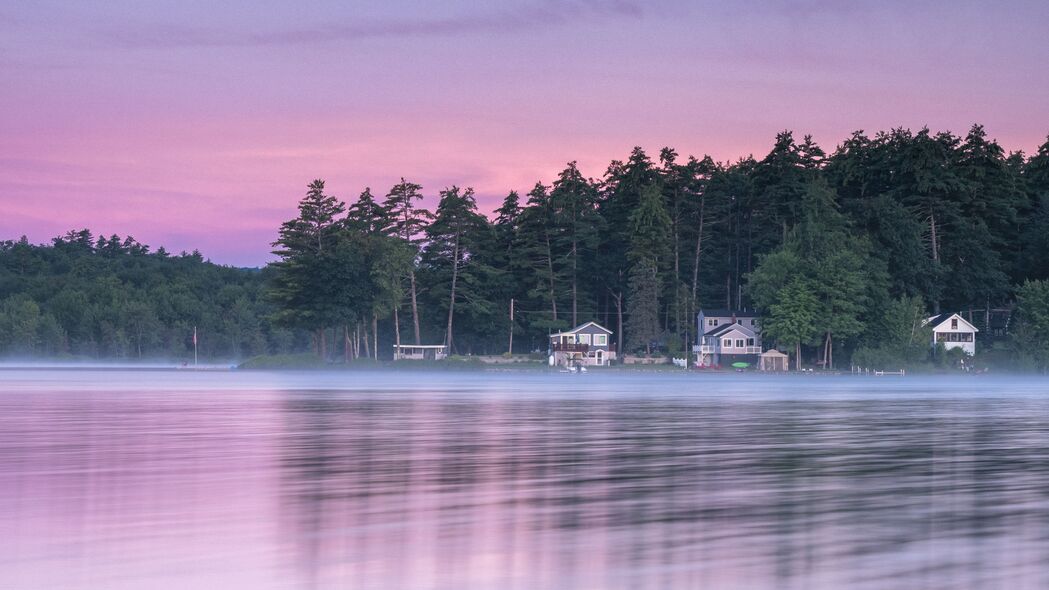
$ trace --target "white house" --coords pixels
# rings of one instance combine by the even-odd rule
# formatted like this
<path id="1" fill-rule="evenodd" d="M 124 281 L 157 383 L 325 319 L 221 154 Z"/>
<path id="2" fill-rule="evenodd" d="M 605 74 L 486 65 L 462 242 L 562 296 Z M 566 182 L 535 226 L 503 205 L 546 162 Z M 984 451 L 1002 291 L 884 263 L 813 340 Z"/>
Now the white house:
<path id="1" fill-rule="evenodd" d="M 975 354 L 975 335 L 979 330 L 957 313 L 943 313 L 939 315 L 927 318 L 924 325 L 931 326 L 933 332 L 931 345 L 934 347 L 941 342 L 947 349 L 960 348 L 970 355 Z"/>
<path id="2" fill-rule="evenodd" d="M 611 340 L 612 331 L 594 322 L 586 322 L 570 330 L 549 335 L 549 362 L 550 366 L 577 366 L 581 365 L 604 366 L 616 357 Z"/>
<path id="3" fill-rule="evenodd" d="M 758 316 L 752 312 L 725 310 L 701 310 L 697 318 L 699 333 L 703 335 L 694 347 L 697 366 L 719 366 L 741 361 L 755 364 L 762 351 L 761 330 Z"/>

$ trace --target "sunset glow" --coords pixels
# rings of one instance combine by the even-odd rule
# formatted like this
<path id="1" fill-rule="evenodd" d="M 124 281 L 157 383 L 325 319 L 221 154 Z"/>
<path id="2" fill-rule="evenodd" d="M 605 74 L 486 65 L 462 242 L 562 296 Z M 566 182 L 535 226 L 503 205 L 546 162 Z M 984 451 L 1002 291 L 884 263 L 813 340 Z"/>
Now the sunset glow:
<path id="1" fill-rule="evenodd" d="M 402 176 L 420 183 L 431 200 L 446 185 L 474 186 L 486 212 L 510 189 L 527 191 L 538 179 L 548 183 L 567 161 L 578 160 L 585 175 L 600 177 L 611 159 L 624 159 L 635 144 L 655 155 L 667 144 L 686 154 L 726 160 L 766 152 L 780 129 L 811 135 L 828 151 L 853 131 L 925 126 L 962 134 L 977 121 L 1008 150 L 1032 151 L 1049 134 L 1048 4 L 1044 2 L 825 2 L 819 1 L 714 3 L 609 1 L 473 3 L 401 1 L 363 7 L 328 1 L 293 7 L 275 2 L 32 3 L 0 9 L 0 238 L 43 242 L 74 227 L 124 235 L 173 251 L 198 249 L 217 263 L 257 266 L 271 259 L 270 244 L 313 178 L 326 178 L 331 193 L 350 201 L 366 186 L 381 196 Z"/>

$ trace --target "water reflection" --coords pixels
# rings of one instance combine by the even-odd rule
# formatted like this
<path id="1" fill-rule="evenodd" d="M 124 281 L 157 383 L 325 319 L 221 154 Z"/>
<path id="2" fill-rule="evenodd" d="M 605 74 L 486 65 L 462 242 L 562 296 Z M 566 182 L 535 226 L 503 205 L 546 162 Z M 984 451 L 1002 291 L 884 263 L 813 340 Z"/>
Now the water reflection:
<path id="1" fill-rule="evenodd" d="M 894 588 L 1041 588 L 1049 586 L 1049 432 L 1044 419 L 1049 402 L 1040 382 L 985 381 L 961 394 L 933 384 L 895 394 L 827 395 L 854 387 L 854 380 L 809 387 L 810 382 L 617 379 L 593 374 L 584 388 L 548 378 L 411 376 L 364 379 L 351 388 L 315 389 L 307 382 L 277 384 L 257 376 L 236 387 L 143 383 L 136 387 L 93 388 L 65 382 L 42 391 L 10 383 L 0 399 L 0 588 L 432 588 L 450 589 L 631 588 Z M 777 387 L 783 395 L 750 395 L 748 391 Z"/>

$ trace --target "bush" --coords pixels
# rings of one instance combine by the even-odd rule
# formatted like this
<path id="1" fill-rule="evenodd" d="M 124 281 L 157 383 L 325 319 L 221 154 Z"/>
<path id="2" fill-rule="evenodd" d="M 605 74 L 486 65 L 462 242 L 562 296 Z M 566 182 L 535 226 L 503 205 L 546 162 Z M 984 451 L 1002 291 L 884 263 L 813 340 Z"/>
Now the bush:
<path id="1" fill-rule="evenodd" d="M 484 370 L 487 366 L 480 358 L 452 355 L 443 360 L 403 360 L 393 361 L 389 366 L 398 370 Z"/>
<path id="2" fill-rule="evenodd" d="M 312 353 L 261 355 L 250 358 L 238 365 L 238 369 L 256 370 L 261 369 L 309 369 L 326 368 L 330 365 Z"/>
<path id="3" fill-rule="evenodd" d="M 859 348 L 853 353 L 851 361 L 854 366 L 876 370 L 895 370 L 904 369 L 909 370 L 929 368 L 929 353 L 927 348 L 923 345 L 907 347 L 897 347 L 886 345 L 878 346 L 864 346 Z"/>

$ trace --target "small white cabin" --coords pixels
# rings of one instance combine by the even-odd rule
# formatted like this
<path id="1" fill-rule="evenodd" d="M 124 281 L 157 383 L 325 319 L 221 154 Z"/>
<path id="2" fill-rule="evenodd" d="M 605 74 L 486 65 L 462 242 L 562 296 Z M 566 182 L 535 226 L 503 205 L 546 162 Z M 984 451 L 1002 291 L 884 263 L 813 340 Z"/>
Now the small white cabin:
<path id="1" fill-rule="evenodd" d="M 445 345 L 394 345 L 394 360 L 444 360 L 447 356 Z"/>
<path id="2" fill-rule="evenodd" d="M 975 345 L 975 335 L 979 330 L 957 313 L 945 313 L 927 318 L 925 324 L 933 329 L 931 345 L 934 347 L 938 344 L 942 343 L 946 349 L 960 348 L 970 355 L 974 355 L 976 350 Z"/>

